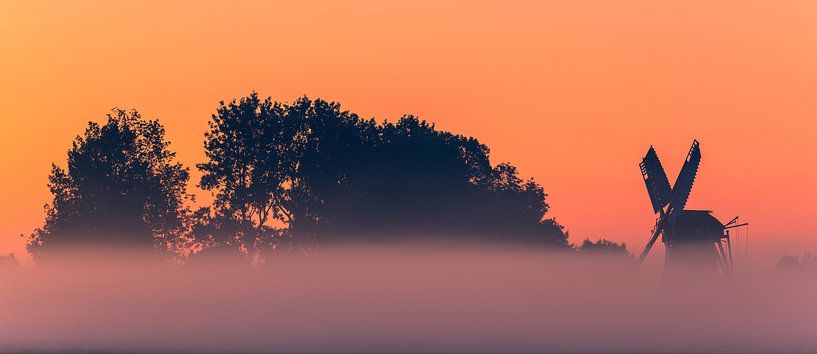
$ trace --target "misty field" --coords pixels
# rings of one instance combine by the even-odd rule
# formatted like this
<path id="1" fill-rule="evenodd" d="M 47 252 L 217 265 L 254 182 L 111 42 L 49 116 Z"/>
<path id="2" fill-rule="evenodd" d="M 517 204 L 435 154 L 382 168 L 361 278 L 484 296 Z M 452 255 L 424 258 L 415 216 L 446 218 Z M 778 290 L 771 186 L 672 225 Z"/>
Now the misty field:
<path id="1" fill-rule="evenodd" d="M 101 259 L 88 254 L 57 264 L 3 270 L 4 287 L 0 295 L 0 308 L 5 322 L 0 333 L 0 348 L 10 351 L 41 351 L 86 350 L 123 352 L 601 352 L 801 352 L 817 350 L 817 307 L 812 305 L 817 292 L 813 275 L 770 273 L 746 275 L 721 282 L 703 282 L 697 277 L 669 282 L 633 274 L 631 266 L 615 258 L 593 257 L 497 248 L 439 249 L 404 246 L 399 248 L 348 247 L 324 250 L 318 254 L 280 256 L 256 267 L 228 258 L 214 258 L 193 264 L 169 265 L 132 255 Z"/>

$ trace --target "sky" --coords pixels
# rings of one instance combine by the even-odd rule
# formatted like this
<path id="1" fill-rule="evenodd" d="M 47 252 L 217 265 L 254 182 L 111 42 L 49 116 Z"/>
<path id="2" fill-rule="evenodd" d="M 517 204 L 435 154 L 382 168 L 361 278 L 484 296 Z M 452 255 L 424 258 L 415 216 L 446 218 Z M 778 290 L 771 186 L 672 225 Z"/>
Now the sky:
<path id="1" fill-rule="evenodd" d="M 89 120 L 100 121 L 112 107 L 135 108 L 146 117 L 161 119 L 180 161 L 190 166 L 203 161 L 203 133 L 219 102 L 256 92 L 286 102 L 304 95 L 333 100 L 364 117 L 394 120 L 405 114 L 415 114 L 445 130 L 473 136 L 490 147 L 493 163 L 508 161 L 518 166 L 522 176 L 535 178 L 549 194 L 550 215 L 567 227 L 573 242 L 601 237 L 627 243 L 632 252 L 641 250 L 655 221 L 637 164 L 650 146 L 655 146 L 672 182 L 693 139 L 700 140 L 703 159 L 687 208 L 710 209 L 725 222 L 737 214 L 750 223 L 751 256 L 772 259 L 786 253 L 817 252 L 817 233 L 814 229 L 817 162 L 817 1 L 406 1 L 291 1 L 281 2 L 221 1 L 0 1 L 0 250 L 0 254 L 14 252 L 25 259 L 23 237 L 43 223 L 43 205 L 51 199 L 46 185 L 51 163 L 64 164 L 67 149 Z M 191 185 L 192 191 L 205 201 L 208 195 Z"/>

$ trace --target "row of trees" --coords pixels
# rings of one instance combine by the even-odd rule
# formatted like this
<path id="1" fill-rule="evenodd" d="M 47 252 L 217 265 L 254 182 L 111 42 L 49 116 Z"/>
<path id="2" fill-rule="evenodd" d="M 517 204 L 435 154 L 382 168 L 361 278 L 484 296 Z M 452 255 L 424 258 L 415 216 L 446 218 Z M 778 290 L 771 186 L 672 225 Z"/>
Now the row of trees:
<path id="1" fill-rule="evenodd" d="M 115 109 L 104 124 L 90 123 L 84 133 L 76 138 L 69 152 L 66 168 L 53 165 L 48 184 L 54 200 L 46 206 L 47 215 L 44 225 L 31 235 L 28 250 L 39 259 L 53 250 L 68 247 L 126 246 L 133 248 L 156 248 L 183 254 L 209 249 L 233 250 L 249 256 L 270 249 L 281 250 L 311 248 L 333 243 L 394 241 L 407 239 L 482 240 L 549 248 L 570 249 L 563 227 L 546 216 L 548 206 L 543 188 L 532 179 L 523 181 L 512 164 L 490 164 L 488 147 L 474 139 L 442 131 L 413 116 L 404 116 L 394 123 L 363 119 L 332 102 L 304 97 L 288 104 L 254 94 L 219 105 L 210 122 L 204 145 L 207 161 L 196 166 L 203 173 L 197 185 L 215 195 L 213 205 L 192 210 L 193 196 L 187 192 L 190 171 L 176 160 L 158 120 L 143 119 L 137 112 Z"/>

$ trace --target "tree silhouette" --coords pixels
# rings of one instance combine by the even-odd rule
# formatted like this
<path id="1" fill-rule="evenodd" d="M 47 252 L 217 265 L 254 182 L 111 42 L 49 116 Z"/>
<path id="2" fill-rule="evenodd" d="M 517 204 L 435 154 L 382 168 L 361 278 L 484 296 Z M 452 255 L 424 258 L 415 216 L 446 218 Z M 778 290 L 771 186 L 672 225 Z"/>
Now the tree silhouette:
<path id="1" fill-rule="evenodd" d="M 543 189 L 533 180 L 522 181 L 514 166 L 506 163 L 492 166 L 489 159 L 489 149 L 475 139 L 438 130 L 432 125 L 413 116 L 404 116 L 394 123 L 362 119 L 355 114 L 341 109 L 338 103 L 304 97 L 290 104 L 259 99 L 256 92 L 247 97 L 221 104 L 210 122 L 210 131 L 206 134 L 205 149 L 209 161 L 197 166 L 204 173 L 199 185 L 216 193 L 215 215 L 220 218 L 219 225 L 227 225 L 229 220 L 250 224 L 257 229 L 271 226 L 276 220 L 296 241 L 326 243 L 356 241 L 372 242 L 413 238 L 474 238 L 557 247 L 567 247 L 566 237 L 559 223 L 545 218 L 548 208 Z"/>
<path id="2" fill-rule="evenodd" d="M 114 109 L 103 126 L 91 121 L 82 135 L 77 136 L 67 156 L 67 170 L 53 163 L 48 185 L 54 199 L 46 207 L 46 223 L 31 235 L 27 249 L 37 258 L 51 250 L 69 247 L 125 246 L 137 249 L 149 249 L 154 246 L 165 247 L 172 243 L 183 220 L 184 202 L 189 196 L 185 190 L 190 171 L 175 161 L 175 153 L 169 150 L 164 128 L 157 120 L 144 120 L 138 112 Z"/>
<path id="3" fill-rule="evenodd" d="M 6 269 L 15 268 L 19 267 L 20 265 L 16 258 L 14 253 L 4 255 L 0 255 L 0 270 Z"/>
<path id="4" fill-rule="evenodd" d="M 626 249 L 626 244 L 622 243 L 621 244 L 605 239 L 600 239 L 595 242 L 590 241 L 589 239 L 585 239 L 581 245 L 577 249 L 580 254 L 595 256 L 609 257 L 618 258 L 630 262 L 634 261 L 633 255 Z"/>
<path id="5" fill-rule="evenodd" d="M 797 272 L 811 272 L 809 273 L 817 272 L 817 256 L 814 255 L 804 250 L 802 256 L 796 255 L 785 255 L 778 259 L 774 269 L 778 271 Z"/>
<path id="6" fill-rule="evenodd" d="M 205 151 L 208 161 L 197 166 L 203 173 L 199 184 L 203 189 L 215 192 L 214 214 L 207 208 L 198 213 L 200 218 L 194 231 L 195 236 L 206 243 L 222 245 L 248 251 L 271 237 L 271 230 L 267 224 L 275 220 L 292 222 L 292 213 L 286 204 L 290 199 L 287 186 L 292 184 L 292 171 L 296 168 L 298 145 L 297 135 L 301 132 L 296 122 L 292 122 L 285 113 L 285 107 L 270 99 L 260 100 L 256 92 L 237 101 L 222 102 L 209 123 L 210 129 L 205 135 Z"/>

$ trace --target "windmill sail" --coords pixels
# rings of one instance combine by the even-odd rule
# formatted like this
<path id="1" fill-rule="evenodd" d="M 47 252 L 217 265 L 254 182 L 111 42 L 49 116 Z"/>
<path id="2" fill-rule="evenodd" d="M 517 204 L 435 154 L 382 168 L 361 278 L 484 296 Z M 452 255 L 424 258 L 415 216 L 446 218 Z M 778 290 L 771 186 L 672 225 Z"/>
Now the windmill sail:
<path id="1" fill-rule="evenodd" d="M 669 206 L 667 210 L 668 215 L 676 211 L 683 210 L 688 199 L 697 173 L 701 158 L 701 154 L 698 140 L 694 140 L 692 145 L 682 168 L 672 190 L 672 195 L 669 202 Z"/>
<path id="2" fill-rule="evenodd" d="M 655 213 L 662 212 L 657 222 L 650 238 L 644 249 L 637 259 L 637 264 L 641 265 L 659 236 L 663 232 L 666 225 L 674 220 L 675 215 L 683 209 L 689 197 L 700 162 L 701 156 L 698 140 L 694 140 L 692 145 L 676 181 L 673 187 L 670 187 L 666 174 L 654 149 L 650 148 L 640 164 L 642 174 L 649 193 L 653 208 Z M 662 208 L 668 204 L 665 214 Z"/>
<path id="3" fill-rule="evenodd" d="M 653 147 L 650 148 L 640 164 L 641 171 L 652 205 L 654 212 L 657 213 L 662 210 L 669 203 L 672 192 L 672 190 L 663 167 Z"/>

